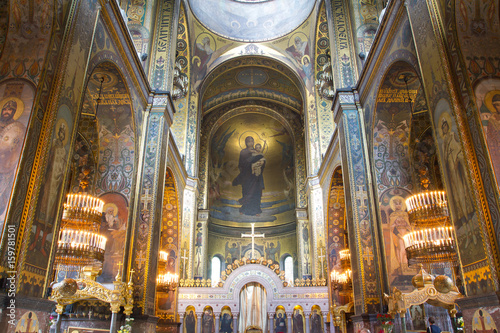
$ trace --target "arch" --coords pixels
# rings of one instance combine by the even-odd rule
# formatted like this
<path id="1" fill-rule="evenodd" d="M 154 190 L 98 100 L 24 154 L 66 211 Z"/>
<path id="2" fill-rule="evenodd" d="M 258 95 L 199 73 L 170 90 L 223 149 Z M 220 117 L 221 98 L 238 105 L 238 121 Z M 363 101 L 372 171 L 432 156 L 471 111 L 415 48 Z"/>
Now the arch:
<path id="1" fill-rule="evenodd" d="M 342 168 L 339 166 L 335 168 L 331 178 L 328 197 L 327 220 L 327 240 L 328 262 L 328 277 L 333 270 L 341 271 L 339 252 L 347 247 L 347 242 L 346 208 Z M 340 302 L 344 302 L 344 296 L 339 295 L 332 285 L 330 292 L 333 298 Z"/>
<path id="2" fill-rule="evenodd" d="M 376 181 L 376 195 L 378 203 L 381 233 L 383 237 L 382 246 L 385 251 L 388 285 L 404 285 L 403 281 L 408 280 L 417 273 L 416 268 L 408 268 L 406 254 L 402 237 L 411 230 L 408 214 L 403 200 L 410 195 L 414 189 L 414 183 L 412 178 L 410 158 L 410 130 L 413 116 L 419 107 L 415 102 L 418 94 L 422 90 L 418 72 L 408 59 L 399 58 L 392 61 L 385 72 L 378 89 L 373 117 L 373 145 L 372 149 L 374 177 Z"/>
<path id="3" fill-rule="evenodd" d="M 178 193 L 175 178 L 171 169 L 167 166 L 165 177 L 162 210 L 162 218 L 159 236 L 159 251 L 164 251 L 168 253 L 168 257 L 167 262 L 162 265 L 158 264 L 159 269 L 174 274 L 178 274 L 181 268 L 179 257 L 181 256 L 179 245 L 180 210 L 179 207 Z M 163 319 L 172 320 L 176 318 L 176 292 L 166 292 L 158 291 L 156 294 L 156 316 Z"/>

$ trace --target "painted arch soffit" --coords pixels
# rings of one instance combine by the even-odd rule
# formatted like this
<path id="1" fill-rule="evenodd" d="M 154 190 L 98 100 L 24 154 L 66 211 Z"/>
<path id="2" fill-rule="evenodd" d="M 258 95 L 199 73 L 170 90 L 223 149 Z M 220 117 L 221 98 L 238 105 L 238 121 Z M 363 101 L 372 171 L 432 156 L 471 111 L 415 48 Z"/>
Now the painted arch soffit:
<path id="1" fill-rule="evenodd" d="M 201 96 L 203 115 L 212 112 L 223 104 L 243 99 L 265 100 L 272 101 L 281 104 L 301 114 L 303 107 L 303 86 L 295 72 L 291 70 L 288 66 L 276 60 L 265 57 L 238 57 L 223 63 L 218 66 L 208 74 L 203 83 L 200 96 Z"/>

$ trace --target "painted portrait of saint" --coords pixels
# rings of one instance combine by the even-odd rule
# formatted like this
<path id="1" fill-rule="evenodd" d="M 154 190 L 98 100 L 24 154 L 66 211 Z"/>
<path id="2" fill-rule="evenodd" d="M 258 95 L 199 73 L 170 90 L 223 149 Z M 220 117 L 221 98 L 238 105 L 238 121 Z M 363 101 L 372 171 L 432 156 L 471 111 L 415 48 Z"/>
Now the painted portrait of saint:
<path id="1" fill-rule="evenodd" d="M 64 177 L 68 153 L 68 144 L 70 133 L 67 121 L 63 118 L 59 118 L 56 124 L 54 135 L 50 146 L 50 150 L 48 155 L 48 159 L 41 192 L 42 198 L 39 204 L 39 214 L 35 223 L 35 234 L 34 239 L 29 248 L 30 251 L 39 250 L 43 256 L 47 256 L 50 250 L 50 245 L 47 241 L 48 234 L 52 232 L 52 228 L 55 221 L 58 208 L 58 200 Z"/>

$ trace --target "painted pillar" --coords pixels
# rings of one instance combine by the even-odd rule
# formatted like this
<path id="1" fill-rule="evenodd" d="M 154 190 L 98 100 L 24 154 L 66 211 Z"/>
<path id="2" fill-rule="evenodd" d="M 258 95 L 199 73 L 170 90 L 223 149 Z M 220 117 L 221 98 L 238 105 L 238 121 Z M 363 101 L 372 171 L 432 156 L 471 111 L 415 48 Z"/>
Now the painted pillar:
<path id="1" fill-rule="evenodd" d="M 312 275 L 313 279 L 320 279 L 325 277 L 325 273 L 324 269 L 326 260 L 325 233 L 325 227 L 323 209 L 323 198 L 322 189 L 319 182 L 319 178 L 316 176 L 314 177 L 309 177 L 308 182 L 307 191 L 309 195 L 309 216 L 311 236 L 311 257 L 315 260 L 311 260 L 312 266 Z M 323 259 L 323 265 L 321 262 Z"/>
<path id="2" fill-rule="evenodd" d="M 185 279 L 193 279 L 193 272 L 195 253 L 194 245 L 195 239 L 196 206 L 196 198 L 197 194 L 198 180 L 190 177 L 187 177 L 186 184 L 183 195 L 183 199 L 182 226 L 181 251 L 184 255 L 184 250 L 187 250 L 188 258 L 186 265 L 186 270 Z"/>
<path id="3" fill-rule="evenodd" d="M 274 333 L 274 324 L 273 326 L 274 313 L 268 313 L 268 332 L 270 333 Z"/>
<path id="4" fill-rule="evenodd" d="M 219 312 L 214 312 L 215 318 L 215 333 L 218 333 L 220 329 L 220 317 L 221 313 Z"/>
<path id="5" fill-rule="evenodd" d="M 311 260 L 310 240 L 311 238 L 309 224 L 307 217 L 307 210 L 303 209 L 296 209 L 297 223 L 297 233 L 298 251 L 299 269 L 298 276 L 295 278 L 302 279 L 312 278 Z"/>
<path id="6" fill-rule="evenodd" d="M 134 269 L 133 281 L 134 285 L 135 305 L 143 315 L 155 315 L 155 300 L 157 268 L 158 260 L 157 255 L 160 243 L 160 231 L 161 223 L 154 223 L 162 220 L 162 209 L 164 184 L 166 169 L 166 158 L 168 147 L 169 130 L 173 117 L 173 105 L 169 94 L 154 97 L 153 106 L 144 118 L 144 135 L 140 146 L 145 148 L 140 154 L 143 164 L 137 175 L 137 199 L 134 203 L 134 215 L 136 219 L 133 229 L 133 245 L 130 253 L 127 257 L 126 264 Z M 122 272 L 129 272 L 125 267 Z M 122 280 L 127 277 L 123 274 Z"/>
<path id="7" fill-rule="evenodd" d="M 293 312 L 288 312 L 286 313 L 287 319 L 287 333 L 292 333 L 292 316 Z"/>
<path id="8" fill-rule="evenodd" d="M 355 51 L 355 43 L 350 43 L 353 39 L 353 35 L 349 10 L 346 1 L 339 0 L 325 1 L 330 43 L 332 68 L 332 72 L 334 80 L 334 86 L 340 88 L 347 88 L 353 86 L 358 78 L 358 67 L 355 65 L 360 61 Z"/>
<path id="9" fill-rule="evenodd" d="M 202 313 L 198 313 L 196 314 L 197 318 L 197 322 L 196 333 L 201 333 L 202 331 Z"/>
<path id="10" fill-rule="evenodd" d="M 158 2 L 157 13 L 154 32 L 154 37 L 151 49 L 151 55 L 149 61 L 149 75 L 150 84 L 153 90 L 166 91 L 170 91 L 173 81 L 172 77 L 174 72 L 173 70 L 175 59 L 177 28 L 180 4 L 180 0 L 163 0 Z"/>
<path id="11" fill-rule="evenodd" d="M 405 2 L 417 54 L 424 88 L 440 159 L 439 159 L 455 234 L 455 238 L 460 258 L 463 289 L 468 297 L 457 301 L 462 311 L 467 330 L 479 303 L 486 312 L 499 307 L 500 301 L 497 294 L 499 289 L 500 253 L 497 245 L 499 227 L 498 206 L 493 200 L 495 196 L 485 193 L 487 187 L 491 187 L 491 181 L 485 184 L 485 178 L 487 163 L 474 146 L 474 141 L 480 141 L 477 125 L 476 115 L 471 105 L 464 105 L 459 91 L 462 87 L 457 81 L 457 76 L 464 76 L 463 70 L 449 62 L 458 56 L 455 44 L 452 49 L 446 47 L 449 37 L 445 35 L 445 29 L 441 9 L 441 3 L 434 0 L 421 2 L 412 0 Z M 479 10 L 471 24 L 482 20 Z M 458 5 L 447 4 L 453 9 Z"/>
<path id="12" fill-rule="evenodd" d="M 310 318 L 311 312 L 304 312 L 304 315 L 306 319 L 306 333 L 310 333 Z"/>
<path id="13" fill-rule="evenodd" d="M 205 279 L 210 278 L 206 274 L 207 269 L 207 265 L 210 261 L 207 259 L 208 243 L 208 224 L 209 210 L 198 210 L 198 216 L 195 228 L 195 240 L 194 247 L 195 251 L 194 256 L 194 272 L 193 274 L 195 279 Z"/>
<path id="14" fill-rule="evenodd" d="M 355 314 L 360 315 L 366 313 L 376 313 L 381 311 L 382 293 L 381 289 L 379 259 L 379 243 L 374 225 L 375 221 L 373 194 L 371 186 L 371 176 L 367 150 L 367 146 L 363 124 L 362 110 L 358 104 L 357 93 L 353 91 L 337 91 L 334 101 L 334 109 L 335 120 L 338 126 L 342 149 L 342 159 L 346 205 L 352 207 L 347 213 L 349 244 L 350 244 L 355 306 Z"/>
<path id="15" fill-rule="evenodd" d="M 238 331 L 238 319 L 239 313 L 237 312 L 235 313 L 233 313 L 233 333 L 237 333 Z"/>

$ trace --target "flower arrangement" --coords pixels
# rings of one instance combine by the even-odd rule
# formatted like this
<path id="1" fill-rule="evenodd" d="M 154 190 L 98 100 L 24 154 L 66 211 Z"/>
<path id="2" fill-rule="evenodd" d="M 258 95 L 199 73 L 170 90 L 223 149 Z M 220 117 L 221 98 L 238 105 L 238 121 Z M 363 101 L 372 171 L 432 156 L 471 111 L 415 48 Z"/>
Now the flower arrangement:
<path id="1" fill-rule="evenodd" d="M 379 332 L 380 333 L 388 332 L 392 332 L 392 331 L 394 324 L 392 316 L 389 314 L 377 314 L 377 320 L 379 321 L 382 328 Z"/>
<path id="2" fill-rule="evenodd" d="M 56 324 L 57 321 L 56 317 L 55 317 L 52 315 L 50 315 L 49 320 L 49 327 L 51 327 Z"/>
<path id="3" fill-rule="evenodd" d="M 131 318 L 126 318 L 125 321 L 125 325 L 121 326 L 117 333 L 131 333 L 132 331 L 132 325 L 131 327 L 132 321 L 135 319 Z"/>

